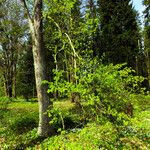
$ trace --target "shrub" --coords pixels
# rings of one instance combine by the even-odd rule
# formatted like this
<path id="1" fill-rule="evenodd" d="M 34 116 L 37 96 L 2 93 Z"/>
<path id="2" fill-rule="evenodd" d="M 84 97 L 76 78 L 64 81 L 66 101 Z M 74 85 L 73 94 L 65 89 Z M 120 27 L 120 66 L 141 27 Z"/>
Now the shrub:
<path id="1" fill-rule="evenodd" d="M 122 123 L 123 118 L 127 119 L 123 113 L 125 113 L 130 116 L 134 114 L 133 113 L 132 97 L 131 93 L 139 91 L 141 91 L 139 87 L 139 86 L 144 79 L 143 77 L 139 77 L 132 75 L 135 73 L 134 72 L 131 68 L 127 68 L 125 64 L 114 65 L 110 64 L 111 65 L 104 65 L 97 62 L 99 61 L 94 60 L 92 61 L 86 62 L 82 62 L 82 65 L 76 70 L 75 70 L 77 75 L 75 77 L 77 83 L 69 82 L 65 80 L 63 75 L 65 71 L 54 71 L 55 76 L 54 78 L 54 82 L 50 82 L 44 81 L 44 83 L 48 83 L 49 87 L 48 93 L 53 92 L 59 91 L 60 95 L 67 96 L 69 97 L 72 93 L 78 93 L 78 97 L 80 97 L 80 102 L 78 98 L 78 104 L 79 102 L 81 108 L 85 108 L 80 103 L 85 102 L 87 107 L 91 108 L 91 112 L 89 109 L 86 113 L 90 112 L 90 115 L 94 118 L 92 119 L 98 118 L 102 114 L 110 120 L 114 122 Z"/>
<path id="2" fill-rule="evenodd" d="M 68 112 L 63 112 L 59 109 L 55 108 L 52 109 L 48 111 L 50 117 L 52 117 L 52 121 L 51 119 L 50 123 L 53 127 L 56 132 L 60 132 L 62 129 L 65 130 L 69 129 L 74 128 L 79 124 L 75 117 Z"/>
<path id="3" fill-rule="evenodd" d="M 0 110 L 6 110 L 10 101 L 10 99 L 5 97 L 0 97 Z"/>

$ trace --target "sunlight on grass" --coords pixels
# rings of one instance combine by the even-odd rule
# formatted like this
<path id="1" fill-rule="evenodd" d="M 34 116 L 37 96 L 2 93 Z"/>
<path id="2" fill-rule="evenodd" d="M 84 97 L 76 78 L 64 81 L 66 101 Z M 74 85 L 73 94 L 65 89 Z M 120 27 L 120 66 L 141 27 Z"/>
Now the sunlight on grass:
<path id="1" fill-rule="evenodd" d="M 11 109 L 23 109 L 35 111 L 38 111 L 38 103 L 26 102 L 13 102 L 9 104 L 8 108 Z"/>
<path id="2" fill-rule="evenodd" d="M 109 149 L 125 149 L 130 150 L 135 149 L 146 150 L 149 145 L 150 128 L 149 123 L 150 125 L 150 110 L 148 109 L 139 112 L 137 111 L 133 118 L 132 117 L 130 126 L 121 126 L 116 128 L 114 124 L 107 121 L 103 123 L 88 122 L 82 126 L 78 126 L 79 123 L 82 124 L 80 119 L 82 118 L 82 113 L 76 111 L 76 105 L 69 100 L 54 101 L 54 108 L 60 112 L 66 124 L 66 125 L 74 123 L 74 126 L 65 130 L 61 129 L 56 136 L 49 137 L 43 141 L 37 137 L 38 113 L 38 102 L 29 102 L 21 101 L 9 102 L 8 109 L 4 110 L 1 114 L 3 118 L 1 118 L 0 127 L 0 145 L 4 146 L 0 148 L 0 149 L 4 148 L 5 149 L 15 149 L 19 148 L 33 150 L 41 149 L 55 150 L 53 149 L 80 150 L 84 150 Z M 57 125 L 59 130 L 61 124 L 61 120 L 58 120 L 55 125 Z"/>
<path id="3" fill-rule="evenodd" d="M 64 111 L 66 111 L 73 108 L 75 105 L 73 102 L 72 104 L 70 100 L 61 100 L 63 101 L 58 101 L 54 102 L 54 107 L 60 109 Z"/>

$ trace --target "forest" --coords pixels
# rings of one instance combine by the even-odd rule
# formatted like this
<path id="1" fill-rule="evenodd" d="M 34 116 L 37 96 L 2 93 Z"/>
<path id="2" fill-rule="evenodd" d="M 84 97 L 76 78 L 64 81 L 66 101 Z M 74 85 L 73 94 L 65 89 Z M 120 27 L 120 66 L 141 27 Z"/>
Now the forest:
<path id="1" fill-rule="evenodd" d="M 144 19 L 141 20 L 139 13 L 135 8 L 132 0 L 0 0 L 0 149 L 3 150 L 148 150 L 150 147 L 150 0 L 142 0 L 144 10 L 142 15 Z"/>

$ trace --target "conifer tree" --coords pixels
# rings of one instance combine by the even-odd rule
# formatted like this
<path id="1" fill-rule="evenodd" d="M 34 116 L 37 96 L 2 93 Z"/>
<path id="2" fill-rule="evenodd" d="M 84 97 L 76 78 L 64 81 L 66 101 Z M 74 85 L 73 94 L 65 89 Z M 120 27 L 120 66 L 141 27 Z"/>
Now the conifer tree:
<path id="1" fill-rule="evenodd" d="M 99 31 L 98 28 L 98 23 L 97 21 L 98 19 L 96 5 L 96 1 L 94 0 L 87 0 L 86 9 L 86 23 L 88 24 L 89 32 L 89 36 L 87 37 L 88 39 L 88 45 L 90 46 L 87 48 L 92 50 L 92 57 L 96 57 L 98 53 L 98 41 L 99 43 L 98 36 Z"/>
<path id="2" fill-rule="evenodd" d="M 144 19 L 145 23 L 144 26 L 144 48 L 146 56 L 147 72 L 149 87 L 150 90 L 150 0 L 144 0 L 143 3 L 145 7 L 145 9 L 143 13 L 144 13 Z"/>
<path id="3" fill-rule="evenodd" d="M 114 0 L 98 0 L 98 11 L 100 18 L 100 24 L 101 36 L 98 38 L 101 38 L 100 48 L 99 50 L 99 54 L 103 54 L 106 62 L 108 63 L 111 62 L 115 64 L 120 63 L 127 62 L 129 66 L 132 66 L 135 70 L 135 59 L 139 49 L 138 45 L 139 35 L 138 27 L 136 17 L 136 13 L 132 6 L 131 0 L 120 0 L 122 1 Z"/>

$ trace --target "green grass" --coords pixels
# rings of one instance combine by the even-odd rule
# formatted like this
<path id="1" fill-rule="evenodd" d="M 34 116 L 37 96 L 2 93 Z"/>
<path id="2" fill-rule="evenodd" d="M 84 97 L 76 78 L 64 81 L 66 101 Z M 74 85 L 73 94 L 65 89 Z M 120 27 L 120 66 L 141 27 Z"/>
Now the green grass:
<path id="1" fill-rule="evenodd" d="M 34 112 L 38 112 L 38 103 L 28 102 L 13 102 L 9 104 L 8 107 L 9 109 L 13 109 L 14 111 L 14 109 L 18 110 L 22 110 L 21 109 L 25 111 Z"/>
<path id="2" fill-rule="evenodd" d="M 104 125 L 100 125 L 93 123 L 86 125 L 83 129 L 79 129 L 73 130 L 66 132 L 62 132 L 62 134 L 57 136 L 48 138 L 40 144 L 38 144 L 34 147 L 27 148 L 30 149 L 37 149 L 37 147 L 41 149 L 58 150 L 56 149 L 67 150 L 90 150 L 105 149 L 114 150 L 112 149 L 121 150 L 129 150 L 136 149 L 147 150 L 149 146 L 148 140 L 141 136 L 140 133 L 135 132 L 133 128 L 128 129 L 124 129 L 124 134 L 120 135 L 120 134 L 116 128 L 110 123 L 108 122 Z M 143 132 L 144 136 L 145 132 Z"/>
<path id="3" fill-rule="evenodd" d="M 146 106 L 149 100 L 149 97 L 144 97 L 144 99 L 140 96 L 138 96 L 140 103 L 136 104 L 134 117 L 125 125 L 121 125 L 119 126 L 112 123 L 107 120 L 105 120 L 102 122 L 89 121 L 85 123 L 82 119 L 85 117 L 83 110 L 75 106 L 74 104 L 67 100 L 63 101 L 57 101 L 53 104 L 55 109 L 54 116 L 55 120 L 53 126 L 59 131 L 56 136 L 49 137 L 45 140 L 38 138 L 37 134 L 38 116 L 38 102 L 13 101 L 8 103 L 7 109 L 0 110 L 1 121 L 0 122 L 0 149 L 8 150 L 19 149 L 23 149 L 34 150 L 38 149 L 43 150 L 47 149 L 50 150 L 95 150 L 99 149 L 118 150 L 130 150 L 135 149 L 144 150 L 148 150 L 150 146 L 150 110 L 148 106 Z M 65 125 L 65 130 L 62 129 L 62 122 L 61 117 L 63 117 Z M 144 103 L 141 109 L 139 108 L 143 99 Z"/>
<path id="4" fill-rule="evenodd" d="M 20 102 L 9 102 L 7 108 L 8 109 L 0 110 L 1 121 L 0 122 L 0 149 L 12 149 L 16 147 L 23 141 L 24 136 L 34 128 L 36 128 L 38 124 L 38 104 L 36 103 L 26 102 L 22 102 L 18 101 Z"/>

